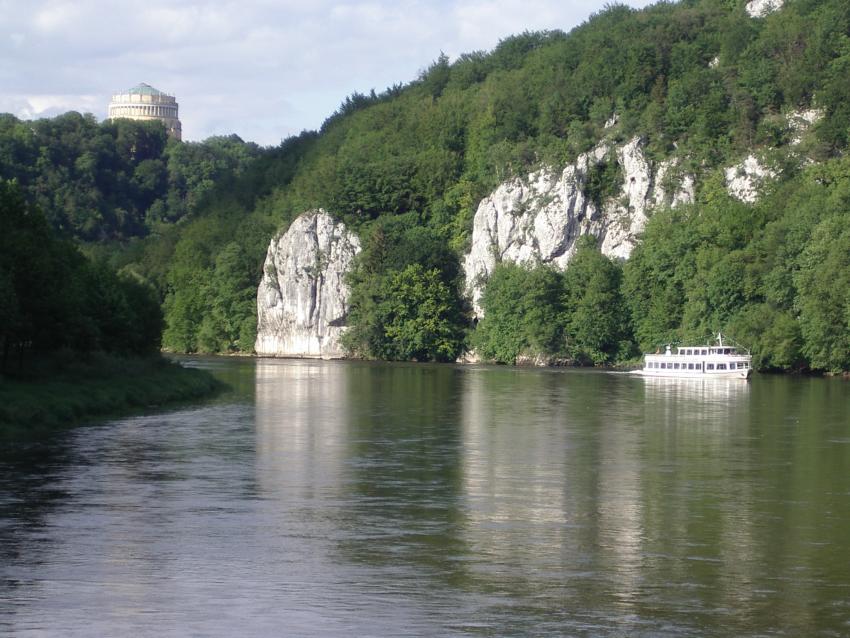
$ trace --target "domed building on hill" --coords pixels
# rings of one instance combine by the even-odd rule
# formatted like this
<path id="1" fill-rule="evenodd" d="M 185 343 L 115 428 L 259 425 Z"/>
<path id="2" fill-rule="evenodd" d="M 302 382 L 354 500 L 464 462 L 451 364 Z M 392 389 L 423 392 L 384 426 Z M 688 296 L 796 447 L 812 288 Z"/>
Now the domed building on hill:
<path id="1" fill-rule="evenodd" d="M 178 104 L 175 98 L 160 91 L 145 83 L 142 83 L 126 91 L 113 95 L 108 110 L 108 118 L 112 120 L 122 118 L 145 121 L 158 120 L 164 123 L 169 135 L 178 140 L 182 138 L 181 124 L 178 115 Z"/>

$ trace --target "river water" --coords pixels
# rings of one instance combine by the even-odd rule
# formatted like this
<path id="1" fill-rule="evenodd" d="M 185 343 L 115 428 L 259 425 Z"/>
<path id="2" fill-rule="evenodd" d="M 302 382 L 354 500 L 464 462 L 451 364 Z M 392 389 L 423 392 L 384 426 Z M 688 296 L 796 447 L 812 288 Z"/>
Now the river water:
<path id="1" fill-rule="evenodd" d="M 23 636 L 614 636 L 850 636 L 850 382 L 758 375 L 750 381 L 674 381 L 586 371 L 267 360 L 193 359 L 186 363 L 212 370 L 234 389 L 210 403 L 0 442 L 0 634 Z"/>

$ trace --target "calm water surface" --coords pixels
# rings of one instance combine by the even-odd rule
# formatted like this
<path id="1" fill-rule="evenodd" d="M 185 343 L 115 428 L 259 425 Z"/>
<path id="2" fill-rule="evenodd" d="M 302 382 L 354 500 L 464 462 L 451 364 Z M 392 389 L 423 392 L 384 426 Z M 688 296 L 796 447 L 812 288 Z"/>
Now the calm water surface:
<path id="1" fill-rule="evenodd" d="M 82 427 L 28 439 L 0 437 L 0 633 L 15 636 L 403 636 L 850 636 L 850 382 L 758 376 L 751 381 L 678 382 L 595 372 L 299 361 L 198 359 L 189 363 L 211 369 L 235 389 L 213 403 Z"/>

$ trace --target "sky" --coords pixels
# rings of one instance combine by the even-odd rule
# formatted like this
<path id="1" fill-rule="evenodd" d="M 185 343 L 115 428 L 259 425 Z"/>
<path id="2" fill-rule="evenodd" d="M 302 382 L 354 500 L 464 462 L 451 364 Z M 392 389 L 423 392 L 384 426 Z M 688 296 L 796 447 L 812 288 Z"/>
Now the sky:
<path id="1" fill-rule="evenodd" d="M 244 140 L 270 147 L 303 130 L 316 129 L 353 92 L 381 91 L 394 84 L 411 82 L 443 52 L 453 60 L 463 53 L 494 48 L 502 38 L 529 30 L 560 29 L 567 32 L 603 8 L 611 0 L 348 0 L 130 0 L 0 0 L 0 110 L 24 119 L 50 117 L 73 110 L 105 118 L 110 96 L 144 82 L 178 98 L 184 140 L 199 141 L 213 135 L 237 134 Z M 650 4 L 650 0 L 626 0 L 620 3 L 638 8 Z"/>

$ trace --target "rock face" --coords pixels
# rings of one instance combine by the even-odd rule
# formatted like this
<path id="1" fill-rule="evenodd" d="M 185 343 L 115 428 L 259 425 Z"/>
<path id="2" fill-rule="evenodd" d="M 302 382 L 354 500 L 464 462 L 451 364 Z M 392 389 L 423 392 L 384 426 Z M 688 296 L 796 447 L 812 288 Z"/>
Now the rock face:
<path id="1" fill-rule="evenodd" d="M 792 133 L 792 137 L 790 141 L 791 145 L 799 145 L 803 140 L 804 135 L 808 132 L 813 125 L 823 118 L 823 112 L 819 109 L 809 109 L 807 110 L 799 110 L 789 113 L 786 117 L 788 127 Z"/>
<path id="2" fill-rule="evenodd" d="M 480 203 L 474 218 L 471 249 L 464 259 L 466 284 L 476 315 L 481 316 L 480 300 L 484 282 L 500 260 L 522 264 L 549 264 L 563 270 L 574 253 L 578 237 L 589 233 L 600 239 L 602 252 L 612 258 L 628 258 L 647 219 L 647 214 L 654 206 L 686 203 L 694 200 L 694 179 L 690 176 L 676 176 L 676 163 L 672 160 L 653 166 L 645 156 L 640 139 L 636 138 L 619 148 L 603 142 L 591 151 L 580 156 L 560 173 L 546 169 L 532 173 L 526 180 L 515 179 L 501 185 Z M 609 161 L 616 161 L 624 175 L 619 195 L 600 204 L 588 199 L 586 185 L 592 170 Z"/>
<path id="3" fill-rule="evenodd" d="M 746 10 L 749 16 L 755 18 L 762 18 L 775 11 L 781 9 L 784 3 L 784 0 L 752 0 L 746 4 Z"/>
<path id="4" fill-rule="evenodd" d="M 361 247 L 358 238 L 322 209 L 300 215 L 285 232 L 272 240 L 267 252 L 263 276 L 258 291 L 258 327 L 255 348 L 257 354 L 269 356 L 324 358 L 340 358 L 345 354 L 338 340 L 345 330 L 349 304 L 349 291 L 344 282 L 344 276 Z"/>
<path id="5" fill-rule="evenodd" d="M 757 201 L 761 185 L 767 179 L 772 179 L 776 177 L 775 172 L 761 164 L 755 156 L 750 155 L 737 165 L 726 169 L 725 174 L 728 194 L 746 203 L 753 203 Z"/>

